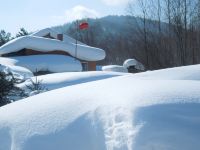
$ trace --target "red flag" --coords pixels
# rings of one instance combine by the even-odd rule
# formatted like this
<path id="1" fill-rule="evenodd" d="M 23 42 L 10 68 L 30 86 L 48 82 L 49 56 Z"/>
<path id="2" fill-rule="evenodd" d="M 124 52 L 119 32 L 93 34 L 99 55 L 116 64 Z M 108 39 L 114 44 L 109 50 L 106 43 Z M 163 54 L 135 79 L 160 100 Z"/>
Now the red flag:
<path id="1" fill-rule="evenodd" d="M 79 25 L 79 29 L 82 30 L 87 29 L 89 26 L 90 25 L 86 22 L 84 22 Z"/>

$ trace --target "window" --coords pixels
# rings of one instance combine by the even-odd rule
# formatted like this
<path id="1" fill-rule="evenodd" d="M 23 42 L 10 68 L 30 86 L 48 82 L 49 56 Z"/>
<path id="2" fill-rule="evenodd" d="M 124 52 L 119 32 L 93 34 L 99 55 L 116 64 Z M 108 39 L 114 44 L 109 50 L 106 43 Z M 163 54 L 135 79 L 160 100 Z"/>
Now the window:
<path id="1" fill-rule="evenodd" d="M 83 71 L 88 71 L 89 67 L 88 69 L 88 62 L 82 62 L 82 65 Z"/>

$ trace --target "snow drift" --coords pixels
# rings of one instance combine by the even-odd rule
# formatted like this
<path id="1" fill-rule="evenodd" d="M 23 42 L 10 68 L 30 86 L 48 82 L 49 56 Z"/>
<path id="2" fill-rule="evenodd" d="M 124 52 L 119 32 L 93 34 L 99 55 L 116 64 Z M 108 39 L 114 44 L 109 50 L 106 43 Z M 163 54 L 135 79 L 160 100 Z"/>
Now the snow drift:
<path id="1" fill-rule="evenodd" d="M 35 77 L 33 77 L 28 80 L 27 81 L 17 85 L 19 87 L 25 90 L 27 90 L 26 88 L 32 84 L 31 80 L 32 81 L 35 82 L 37 77 L 38 82 L 39 81 L 41 81 L 41 85 L 49 90 L 57 89 L 60 88 L 74 85 L 83 83 L 95 81 L 110 78 L 124 75 L 128 75 L 125 73 L 106 72 L 98 71 L 93 71 L 89 72 L 89 71 L 87 72 L 70 72 L 58 73 L 43 75 Z"/>
<path id="2" fill-rule="evenodd" d="M 41 71 L 60 72 L 65 72 L 82 71 L 82 67 L 81 62 L 71 57 L 62 55 L 33 55 L 31 56 L 23 56 L 4 58 L 6 57 L 0 57 L 0 64 L 15 66 L 21 66 L 26 68 L 32 71 L 32 72 Z"/>
<path id="3" fill-rule="evenodd" d="M 0 144 L 0 150 L 42 150 L 46 149 L 51 150 L 62 150 L 66 149 L 81 150 L 147 150 L 151 149 L 158 150 L 163 150 L 167 149 L 178 150 L 199 149 L 200 145 L 199 141 L 200 137 L 200 86 L 199 81 L 195 80 L 160 80 L 150 79 L 135 77 L 135 75 L 125 75 L 127 76 L 116 77 L 99 81 L 96 81 L 67 87 L 41 94 L 16 102 L 0 108 L 0 139 L 3 144 Z"/>
<path id="4" fill-rule="evenodd" d="M 128 69 L 122 66 L 116 65 L 106 65 L 108 66 L 103 66 L 102 69 L 104 71 L 119 72 L 121 72 L 128 73 Z"/>
<path id="5" fill-rule="evenodd" d="M 24 81 L 34 76 L 32 72 L 26 68 L 18 66 L 16 66 L 4 65 L 0 64 L 0 71 L 2 71 L 6 73 L 12 73 L 12 74 L 16 79 L 20 79 L 20 80 Z"/>
<path id="6" fill-rule="evenodd" d="M 134 77 L 147 79 L 160 80 L 200 80 L 200 65 L 192 65 L 190 66 L 176 67 L 172 68 L 157 70 L 153 71 L 149 71 L 141 73 L 134 74 Z"/>

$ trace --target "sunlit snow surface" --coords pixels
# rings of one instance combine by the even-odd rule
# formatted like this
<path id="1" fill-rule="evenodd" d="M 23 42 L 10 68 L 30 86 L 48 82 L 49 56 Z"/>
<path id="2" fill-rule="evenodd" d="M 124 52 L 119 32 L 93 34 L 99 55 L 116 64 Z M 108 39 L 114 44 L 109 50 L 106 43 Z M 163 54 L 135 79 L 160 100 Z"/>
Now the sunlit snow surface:
<path id="1" fill-rule="evenodd" d="M 64 150 L 68 149 L 73 150 L 163 150 L 195 150 L 200 148 L 200 86 L 198 78 L 200 74 L 200 65 L 195 66 L 184 67 L 180 70 L 188 75 L 179 74 L 180 68 L 176 68 L 172 71 L 167 69 L 160 72 L 143 73 L 134 75 L 128 75 L 74 85 L 37 95 L 0 108 L 0 150 Z"/>
<path id="2" fill-rule="evenodd" d="M 27 79 L 29 79 L 34 76 L 32 72 L 26 68 L 18 66 L 8 65 L 4 65 L 0 64 L 0 71 L 4 72 L 5 73 L 12 73 L 15 78 L 18 79 L 22 80 L 23 81 Z"/>
<path id="3" fill-rule="evenodd" d="M 101 80 L 114 77 L 125 75 L 129 74 L 127 73 L 110 72 L 96 71 L 88 71 L 86 72 L 72 72 L 56 73 L 44 75 L 33 77 L 20 84 L 16 85 L 19 87 L 25 90 L 27 89 L 27 86 L 31 86 L 32 82 L 39 81 L 43 87 L 49 90 L 52 90 L 64 87 L 90 82 L 94 81 Z"/>
<path id="4" fill-rule="evenodd" d="M 128 73 L 128 69 L 123 66 L 115 65 L 106 65 L 108 66 L 103 66 L 102 69 L 103 71 L 116 72 L 121 72 Z"/>
<path id="5" fill-rule="evenodd" d="M 69 72 L 78 71 L 82 71 L 82 66 L 80 62 L 80 61 L 68 56 L 60 55 L 54 55 L 49 54 L 45 55 L 40 55 L 22 56 L 10 57 L 4 58 L 6 57 L 0 57 L 0 64 L 13 66 L 19 66 L 24 67 L 32 71 L 33 72 L 40 71 L 59 72 Z"/>
<path id="6" fill-rule="evenodd" d="M 105 51 L 101 49 L 84 45 L 71 43 L 70 40 L 68 43 L 61 41 L 53 39 L 46 38 L 35 36 L 24 36 L 12 40 L 8 42 L 0 47 L 0 55 L 5 54 L 11 53 L 13 52 L 17 52 L 25 48 L 28 49 L 32 49 L 36 51 L 45 52 L 49 52 L 57 50 L 63 51 L 69 53 L 70 55 L 82 60 L 89 61 L 94 61 L 103 60 L 105 57 Z M 76 45 L 77 47 L 77 53 L 76 50 Z"/>

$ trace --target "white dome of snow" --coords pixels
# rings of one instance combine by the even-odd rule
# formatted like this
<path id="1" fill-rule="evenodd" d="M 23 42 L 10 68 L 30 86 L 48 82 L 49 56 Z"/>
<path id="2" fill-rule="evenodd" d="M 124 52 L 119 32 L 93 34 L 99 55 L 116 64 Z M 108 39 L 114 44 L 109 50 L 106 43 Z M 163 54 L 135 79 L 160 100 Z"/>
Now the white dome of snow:
<path id="1" fill-rule="evenodd" d="M 126 69 L 127 68 L 131 66 L 136 66 L 138 63 L 138 61 L 134 59 L 128 59 L 124 61 L 123 65 Z"/>
<path id="2" fill-rule="evenodd" d="M 145 68 L 143 64 L 134 59 L 128 59 L 124 61 L 123 66 L 126 68 L 130 68 L 128 67 L 134 66 L 136 69 L 141 70 L 145 70 Z"/>
<path id="3" fill-rule="evenodd" d="M 106 66 L 103 66 L 102 69 L 103 71 L 107 71 L 120 72 L 128 73 L 128 69 L 122 66 L 116 65 L 110 65 Z"/>

